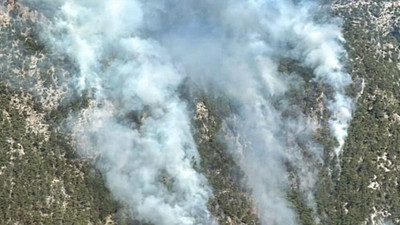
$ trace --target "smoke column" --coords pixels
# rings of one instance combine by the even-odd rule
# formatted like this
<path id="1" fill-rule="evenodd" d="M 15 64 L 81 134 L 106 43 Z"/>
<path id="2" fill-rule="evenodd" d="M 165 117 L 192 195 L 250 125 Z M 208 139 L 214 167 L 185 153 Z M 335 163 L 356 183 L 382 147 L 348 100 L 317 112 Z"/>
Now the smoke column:
<path id="1" fill-rule="evenodd" d="M 78 90 L 95 90 L 96 105 L 88 114 L 87 121 L 78 135 L 78 143 L 82 154 L 99 156 L 97 165 L 106 177 L 107 184 L 114 195 L 131 207 L 137 219 L 161 225 L 182 224 L 213 224 L 212 218 L 206 206 L 211 192 L 204 177 L 193 168 L 193 163 L 199 159 L 190 128 L 190 119 L 185 104 L 178 98 L 177 89 L 185 75 L 181 69 L 173 64 L 164 48 L 155 40 L 141 36 L 140 30 L 145 24 L 143 6 L 139 1 L 120 0 L 116 1 L 99 0 L 78 1 L 65 1 L 54 14 L 52 26 L 48 28 L 52 35 L 46 38 L 53 46 L 55 50 L 69 56 L 74 62 L 79 71 L 75 78 L 75 83 Z"/>
<path id="2" fill-rule="evenodd" d="M 326 101 L 328 109 L 331 113 L 330 128 L 339 145 L 334 152 L 339 155 L 345 140 L 353 106 L 352 100 L 345 95 L 345 87 L 351 83 L 351 77 L 345 71 L 342 61 L 346 59 L 342 35 L 337 21 L 325 19 L 315 20 L 321 9 L 317 4 L 308 1 L 272 0 L 145 0 L 92 0 L 80 1 L 76 0 L 56 1 L 32 0 L 25 3 L 38 7 L 51 21 L 45 39 L 52 44 L 55 51 L 68 55 L 75 63 L 79 71 L 74 82 L 78 90 L 94 90 L 97 105 L 88 112 L 88 118 L 80 136 L 79 142 L 82 153 L 99 155 L 98 166 L 105 175 L 108 185 L 115 196 L 128 204 L 140 219 L 156 224 L 213 224 L 213 219 L 206 207 L 211 192 L 204 177 L 193 168 L 193 163 L 199 160 L 190 129 L 190 115 L 184 102 L 179 97 L 178 89 L 184 79 L 190 79 L 205 91 L 213 91 L 228 97 L 235 107 L 233 115 L 226 120 L 228 134 L 227 143 L 238 164 L 246 175 L 246 183 L 255 199 L 262 224 L 297 224 L 297 217 L 286 197 L 289 184 L 286 163 L 290 161 L 298 170 L 301 190 L 309 195 L 311 205 L 316 172 L 303 158 L 296 145 L 289 142 L 288 137 L 302 140 L 308 149 L 318 156 L 322 149 L 311 140 L 316 127 L 302 112 L 289 119 L 283 119 L 281 109 L 275 105 L 277 99 L 282 99 L 290 88 L 300 88 L 303 81 L 299 75 L 281 73 L 278 69 L 280 59 L 287 58 L 297 60 L 305 67 L 313 69 L 314 81 L 333 87 L 333 98 Z M 128 119 L 129 115 L 136 118 L 135 123 Z"/>

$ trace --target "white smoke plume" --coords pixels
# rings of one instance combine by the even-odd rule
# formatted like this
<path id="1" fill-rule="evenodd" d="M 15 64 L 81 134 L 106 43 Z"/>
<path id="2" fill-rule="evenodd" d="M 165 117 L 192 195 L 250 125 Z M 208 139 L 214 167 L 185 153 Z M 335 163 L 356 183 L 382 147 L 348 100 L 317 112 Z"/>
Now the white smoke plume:
<path id="1" fill-rule="evenodd" d="M 84 130 L 80 143 L 83 150 L 92 149 L 101 156 L 97 164 L 101 168 L 114 195 L 128 204 L 140 219 L 156 224 L 210 224 L 214 222 L 207 208 L 207 202 L 211 192 L 204 177 L 193 168 L 192 163 L 199 159 L 190 130 L 190 116 L 184 102 L 179 98 L 178 89 L 184 79 L 189 78 L 206 91 L 215 91 L 228 97 L 235 106 L 235 113 L 225 122 L 232 132 L 231 149 L 238 164 L 245 173 L 247 184 L 256 201 L 262 224 L 297 224 L 297 217 L 286 196 L 289 184 L 286 163 L 290 162 L 299 168 L 300 188 L 303 192 L 313 191 L 316 172 L 301 155 L 296 145 L 287 139 L 301 139 L 309 151 L 318 156 L 321 149 L 311 140 L 316 126 L 300 111 L 294 118 L 284 119 L 280 110 L 275 104 L 277 99 L 282 99 L 290 88 L 301 88 L 301 78 L 295 74 L 285 74 L 278 71 L 279 61 L 283 58 L 290 58 L 301 62 L 304 67 L 311 68 L 315 76 L 314 80 L 332 87 L 335 96 L 326 102 L 331 113 L 330 128 L 339 145 L 334 152 L 339 155 L 347 135 L 347 127 L 352 115 L 352 100 L 345 95 L 345 89 L 351 82 L 351 77 L 346 72 L 342 61 L 346 58 L 341 31 L 337 22 L 332 20 L 314 21 L 320 9 L 317 4 L 305 1 L 275 0 L 142 0 L 69 0 L 53 2 L 42 0 L 33 0 L 26 2 L 45 12 L 52 22 L 46 38 L 54 48 L 72 58 L 79 70 L 75 81 L 77 89 L 95 89 L 97 105 L 89 114 L 89 122 Z M 162 181 L 164 177 L 171 178 L 173 187 L 169 188 Z M 139 120 L 133 123 L 124 117 L 133 114 Z M 42 9 L 41 3 L 53 3 L 51 8 Z M 312 194 L 307 193 L 311 203 Z"/>
<path id="2" fill-rule="evenodd" d="M 311 7 L 317 7 L 312 4 L 306 4 L 299 10 L 305 13 L 299 13 L 288 20 L 287 18 L 280 18 L 281 22 L 275 24 L 286 24 L 280 27 L 282 30 L 287 25 L 286 35 L 280 34 L 276 34 L 278 38 L 276 41 L 280 42 L 284 41 L 290 43 L 295 47 L 288 53 L 293 57 L 303 62 L 304 65 L 314 69 L 314 74 L 319 82 L 328 84 L 333 88 L 334 94 L 334 98 L 328 102 L 328 109 L 333 115 L 330 119 L 330 128 L 334 137 L 335 137 L 339 144 L 335 149 L 336 156 L 339 156 L 344 144 L 347 134 L 348 124 L 352 118 L 353 100 L 345 95 L 345 88 L 349 86 L 352 82 L 351 77 L 346 71 L 342 62 L 346 57 L 346 53 L 343 47 L 344 39 L 337 23 L 323 24 L 314 24 L 309 18 L 313 16 Z M 296 9 L 291 5 L 284 7 L 283 11 L 295 12 Z"/>
<path id="3" fill-rule="evenodd" d="M 343 41 L 338 21 L 318 23 L 313 20 L 319 6 L 306 2 L 299 2 L 266 0 L 261 1 L 188 1 L 180 4 L 174 1 L 167 1 L 172 4 L 154 4 L 161 13 L 150 32 L 159 39 L 162 44 L 167 47 L 175 60 L 181 63 L 190 77 L 207 89 L 216 89 L 235 102 L 237 112 L 230 121 L 237 138 L 236 148 L 242 148 L 237 157 L 238 163 L 247 176 L 247 185 L 251 189 L 260 211 L 260 217 L 263 224 L 296 224 L 297 219 L 290 204 L 286 200 L 286 193 L 288 186 L 285 162 L 290 161 L 299 168 L 300 188 L 309 195 L 308 191 L 313 189 L 317 172 L 307 164 L 286 139 L 291 136 L 306 138 L 307 147 L 317 155 L 320 148 L 312 143 L 312 134 L 315 127 L 300 112 L 295 121 L 282 119 L 281 113 L 274 105 L 274 99 L 283 96 L 299 79 L 290 75 L 279 73 L 278 64 L 281 58 L 287 57 L 300 61 L 304 66 L 313 69 L 316 81 L 330 85 L 334 91 L 334 97 L 327 102 L 328 108 L 333 115 L 330 120 L 330 126 L 333 136 L 340 142 L 335 152 L 339 154 L 347 134 L 348 123 L 351 118 L 352 100 L 345 96 L 345 87 L 351 83 L 351 76 L 347 74 L 341 61 L 346 58 Z"/>
<path id="4" fill-rule="evenodd" d="M 190 128 L 190 119 L 185 104 L 178 98 L 177 89 L 185 74 L 171 62 L 166 51 L 154 40 L 141 36 L 139 29 L 144 25 L 144 15 L 142 3 L 138 1 L 121 0 L 115 1 L 93 1 L 64 1 L 54 16 L 50 36 L 46 39 L 52 43 L 55 50 L 63 52 L 73 60 L 79 70 L 75 83 L 78 90 L 95 89 L 96 106 L 89 114 L 88 122 L 83 130 L 78 134 L 79 146 L 83 154 L 99 155 L 98 166 L 106 177 L 107 184 L 114 195 L 131 207 L 137 219 L 161 225 L 182 224 L 212 224 L 213 220 L 207 208 L 207 203 L 211 192 L 204 177 L 193 168 L 193 162 L 199 159 Z M 125 118 L 131 114 L 141 122 L 135 123 Z"/>

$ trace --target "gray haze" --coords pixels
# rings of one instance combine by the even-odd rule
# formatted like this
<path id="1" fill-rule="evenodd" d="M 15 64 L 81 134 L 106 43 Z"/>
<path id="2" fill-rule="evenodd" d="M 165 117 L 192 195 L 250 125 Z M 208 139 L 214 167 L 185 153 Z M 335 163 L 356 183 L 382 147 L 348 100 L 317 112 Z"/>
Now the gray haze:
<path id="1" fill-rule="evenodd" d="M 317 125 L 299 111 L 295 117 L 283 120 L 281 109 L 274 104 L 276 99 L 282 99 L 290 88 L 301 88 L 303 80 L 296 74 L 283 74 L 278 71 L 279 62 L 283 57 L 296 60 L 313 71 L 315 81 L 332 86 L 334 97 L 326 100 L 327 108 L 331 113 L 330 128 L 339 145 L 334 152 L 339 155 L 347 135 L 347 128 L 352 115 L 352 100 L 345 95 L 345 87 L 351 83 L 351 76 L 345 72 L 343 62 L 346 58 L 341 31 L 337 21 L 321 18 L 319 22 L 315 22 L 316 15 L 324 10 L 314 2 L 281 0 L 184 0 L 114 0 L 75 0 L 55 1 L 36 0 L 27 2 L 45 13 L 50 18 L 46 39 L 56 51 L 69 56 L 79 70 L 75 82 L 77 90 L 94 89 L 96 102 L 85 114 L 85 120 L 76 121 L 78 142 L 82 155 L 98 155 L 97 165 L 102 171 L 113 194 L 130 206 L 139 219 L 149 221 L 155 224 L 209 224 L 214 222 L 207 208 L 207 202 L 212 193 L 205 179 L 192 165 L 199 159 L 190 129 L 190 115 L 184 102 L 179 97 L 178 89 L 185 78 L 190 79 L 206 91 L 213 91 L 228 97 L 235 106 L 234 113 L 225 122 L 226 142 L 239 165 L 246 175 L 246 183 L 256 202 L 262 224 L 297 224 L 297 217 L 286 197 L 289 181 L 286 165 L 288 161 L 297 168 L 300 179 L 300 190 L 306 194 L 310 205 L 314 207 L 312 192 L 317 172 L 301 155 L 300 148 L 290 139 L 301 139 L 317 159 L 321 154 L 321 148 L 311 140 Z M 128 120 L 126 115 L 134 115 L 139 121 Z"/>
<path id="2" fill-rule="evenodd" d="M 83 156 L 98 156 L 97 165 L 105 176 L 109 188 L 116 197 L 130 206 L 136 218 L 142 220 L 161 225 L 182 224 L 212 224 L 213 220 L 207 208 L 207 204 L 211 192 L 204 177 L 193 168 L 193 164 L 198 160 L 198 154 L 190 129 L 190 120 L 185 103 L 178 98 L 177 89 L 185 75 L 182 69 L 172 63 L 167 51 L 155 40 L 141 36 L 139 30 L 144 24 L 144 15 L 142 3 L 135 1 L 65 1 L 54 15 L 48 29 L 51 34 L 45 39 L 52 44 L 54 49 L 69 56 L 79 70 L 74 82 L 78 90 L 95 89 L 95 105 L 85 112 L 85 118 L 77 124 L 78 145 Z M 128 114 L 140 121 L 140 124 L 128 119 Z"/>

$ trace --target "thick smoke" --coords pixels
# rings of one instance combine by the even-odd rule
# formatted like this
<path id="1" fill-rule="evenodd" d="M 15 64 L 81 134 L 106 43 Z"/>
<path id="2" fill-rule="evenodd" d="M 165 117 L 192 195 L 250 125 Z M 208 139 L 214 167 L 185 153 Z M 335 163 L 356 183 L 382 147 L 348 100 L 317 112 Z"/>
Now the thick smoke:
<path id="1" fill-rule="evenodd" d="M 50 28 L 51 35 L 46 39 L 53 44 L 54 49 L 68 55 L 75 63 L 79 70 L 75 83 L 78 90 L 94 90 L 97 105 L 87 112 L 87 120 L 77 138 L 82 154 L 99 155 L 97 165 L 105 176 L 108 185 L 115 196 L 130 206 L 138 219 L 161 225 L 182 224 L 213 224 L 212 218 L 206 206 L 211 192 L 204 177 L 192 167 L 199 158 L 190 128 L 190 119 L 185 104 L 178 98 L 177 89 L 185 75 L 183 71 L 172 63 L 167 52 L 157 41 L 147 37 L 141 37 L 140 28 L 145 25 L 145 21 L 142 2 L 129 0 L 107 1 L 91 0 L 93 1 L 65 1 L 56 13 Z"/>
<path id="2" fill-rule="evenodd" d="M 335 149 L 336 156 L 339 156 L 344 144 L 347 133 L 348 125 L 352 117 L 352 112 L 353 104 L 352 99 L 346 96 L 345 92 L 345 88 L 351 84 L 351 76 L 346 73 L 342 60 L 346 58 L 346 53 L 341 44 L 345 42 L 340 30 L 335 23 L 326 24 L 315 24 L 309 19 L 314 15 L 311 10 L 316 5 L 306 4 L 300 8 L 301 13 L 294 13 L 297 9 L 291 5 L 283 7 L 282 11 L 287 11 L 295 14 L 289 20 L 286 18 L 279 18 L 277 24 L 285 24 L 281 27 L 287 35 L 275 33 L 277 36 L 276 42 L 286 42 L 295 46 L 289 53 L 290 56 L 298 60 L 302 61 L 304 65 L 313 69 L 317 80 L 322 83 L 328 84 L 332 87 L 334 95 L 333 99 L 328 102 L 328 109 L 333 114 L 330 120 L 330 128 L 334 137 L 335 137 L 339 144 Z"/>
<path id="3" fill-rule="evenodd" d="M 321 149 L 312 139 L 316 125 L 300 112 L 293 118 L 283 118 L 281 107 L 290 108 L 284 100 L 288 89 L 300 88 L 303 81 L 298 75 L 281 73 L 278 68 L 280 60 L 287 58 L 299 61 L 305 67 L 312 69 L 317 82 L 331 86 L 334 96 L 325 103 L 331 113 L 330 128 L 339 145 L 335 150 L 336 154 L 340 153 L 347 135 L 347 126 L 351 118 L 352 100 L 345 95 L 345 87 L 351 83 L 351 78 L 345 71 L 342 61 L 347 56 L 342 46 L 343 38 L 337 21 L 322 20 L 316 23 L 315 18 L 320 9 L 318 5 L 303 1 L 277 0 L 145 0 L 88 0 L 84 1 L 67 0 L 54 7 L 58 10 L 45 10 L 52 22 L 47 40 L 58 50 L 73 59 L 79 69 L 76 79 L 76 87 L 81 90 L 94 89 L 97 105 L 88 112 L 88 119 L 79 142 L 83 152 L 91 149 L 88 154 L 100 154 L 98 165 L 106 176 L 108 185 L 115 196 L 127 203 L 141 220 L 149 221 L 155 224 L 209 224 L 213 222 L 206 206 L 211 193 L 203 176 L 193 168 L 193 163 L 199 159 L 190 130 L 190 116 L 184 102 L 179 98 L 178 89 L 184 78 L 190 79 L 204 90 L 227 96 L 235 107 L 232 116 L 226 120 L 228 145 L 238 164 L 245 173 L 247 184 L 253 195 L 263 224 L 297 224 L 297 218 L 286 196 L 289 181 L 286 163 L 291 163 L 297 168 L 300 179 L 300 190 L 307 194 L 311 205 L 316 172 L 303 157 L 299 150 L 305 148 L 318 157 Z M 29 3 L 34 5 L 45 2 L 36 0 Z M 296 140 L 300 140 L 304 144 L 300 148 Z"/>
<path id="4" fill-rule="evenodd" d="M 296 167 L 301 178 L 299 186 L 309 199 L 309 204 L 314 207 L 312 192 L 317 171 L 302 157 L 296 144 L 290 143 L 289 139 L 301 139 L 308 150 L 319 156 L 322 149 L 313 143 L 312 135 L 316 126 L 300 113 L 293 119 L 283 119 L 281 110 L 275 106 L 275 100 L 284 97 L 288 90 L 297 86 L 300 78 L 293 74 L 283 74 L 278 71 L 279 62 L 283 57 L 299 61 L 305 67 L 312 69 L 317 82 L 331 86 L 334 97 L 326 102 L 331 113 L 330 126 L 332 134 L 340 144 L 334 151 L 339 154 L 347 134 L 348 123 L 351 118 L 352 100 L 345 96 L 345 87 L 351 83 L 351 76 L 345 72 L 341 61 L 347 56 L 342 46 L 343 38 L 337 21 L 320 23 L 314 22 L 318 6 L 310 3 L 300 2 L 266 0 L 262 1 L 186 1 L 180 4 L 174 1 L 162 4 L 151 1 L 147 12 L 159 11 L 161 16 L 156 16 L 147 30 L 168 49 L 174 60 L 182 64 L 188 75 L 207 90 L 216 90 L 229 97 L 236 107 L 236 113 L 227 121 L 232 131 L 231 149 L 234 153 L 240 166 L 247 176 L 247 184 L 257 202 L 262 224 L 296 224 L 296 216 L 286 198 L 288 183 L 286 163 L 290 162 Z"/>

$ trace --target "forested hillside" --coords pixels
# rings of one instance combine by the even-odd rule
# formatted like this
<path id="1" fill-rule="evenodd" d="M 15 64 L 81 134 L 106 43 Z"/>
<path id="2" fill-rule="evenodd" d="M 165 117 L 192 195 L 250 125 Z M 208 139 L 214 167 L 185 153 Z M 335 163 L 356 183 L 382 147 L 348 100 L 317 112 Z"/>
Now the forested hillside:
<path id="1" fill-rule="evenodd" d="M 58 122 L 67 116 L 68 111 L 85 106 L 84 102 L 61 101 L 64 92 L 63 87 L 63 82 L 57 78 L 58 74 L 63 74 L 63 61 L 50 59 L 46 48 L 36 40 L 34 30 L 35 14 L 20 6 L 11 2 L 1 1 L 0 12 L 0 75 L 1 79 L 0 88 L 0 144 L 1 148 L 0 153 L 0 224 L 112 224 L 111 220 L 118 207 L 117 203 L 113 201 L 99 173 L 90 165 L 77 159 L 76 151 L 70 143 L 69 135 L 65 133 Z"/>
<path id="2" fill-rule="evenodd" d="M 320 187 L 320 201 L 322 215 L 327 215 L 326 224 L 400 224 L 400 192 L 398 180 L 399 175 L 400 131 L 400 101 L 399 40 L 398 36 L 400 9 L 398 1 L 334 1 L 333 6 L 334 12 L 343 19 L 345 36 L 350 60 L 348 65 L 355 82 L 355 88 L 351 91 L 357 99 L 357 107 L 349 131 L 349 135 L 341 159 L 341 170 L 339 175 L 331 180 L 326 178 L 322 180 L 325 184 Z"/>
<path id="3" fill-rule="evenodd" d="M 332 225 L 341 224 L 345 225 L 370 224 L 381 225 L 400 224 L 400 97 L 400 3 L 392 0 L 335 0 L 330 3 L 332 15 L 342 19 L 348 61 L 345 64 L 354 81 L 345 92 L 357 102 L 343 150 L 337 159 L 332 150 L 339 145 L 329 132 L 329 111 L 324 100 L 332 95 L 332 89 L 325 85 L 319 85 L 311 79 L 313 72 L 294 60 L 284 58 L 280 59 L 279 71 L 285 73 L 297 73 L 304 81 L 301 88 L 291 88 L 285 96 L 288 100 L 282 119 L 290 119 L 299 111 L 308 116 L 318 125 L 313 140 L 322 148 L 321 161 L 308 151 L 306 143 L 296 140 L 296 144 L 309 167 L 317 174 L 312 197 L 300 187 L 297 169 L 287 162 L 287 177 L 291 178 L 287 196 L 300 224 L 307 225 L 323 224 Z M 102 174 L 93 165 L 97 158 L 83 158 L 79 156 L 75 139 L 68 120 L 72 116 L 80 117 L 91 105 L 91 90 L 78 94 L 70 85 L 71 74 L 76 70 L 69 58 L 54 52 L 40 37 L 40 31 L 36 23 L 46 18 L 41 14 L 16 1 L 10 0 L 0 0 L 0 220 L 0 224 L 142 224 L 131 210 L 113 197 Z M 199 164 L 194 163 L 193 167 L 207 179 L 213 193 L 207 206 L 220 225 L 261 224 L 254 198 L 244 183 L 247 178 L 236 163 L 229 147 L 222 140 L 229 135 L 229 126 L 224 122 L 234 112 L 234 104 L 222 95 L 205 93 L 189 80 L 179 90 L 191 113 L 191 127 L 201 160 Z M 132 113 L 129 118 L 122 118 L 140 125 L 146 116 Z M 174 181 L 166 173 L 159 178 L 167 190 Z M 278 109 L 283 99 L 274 99 Z"/>

